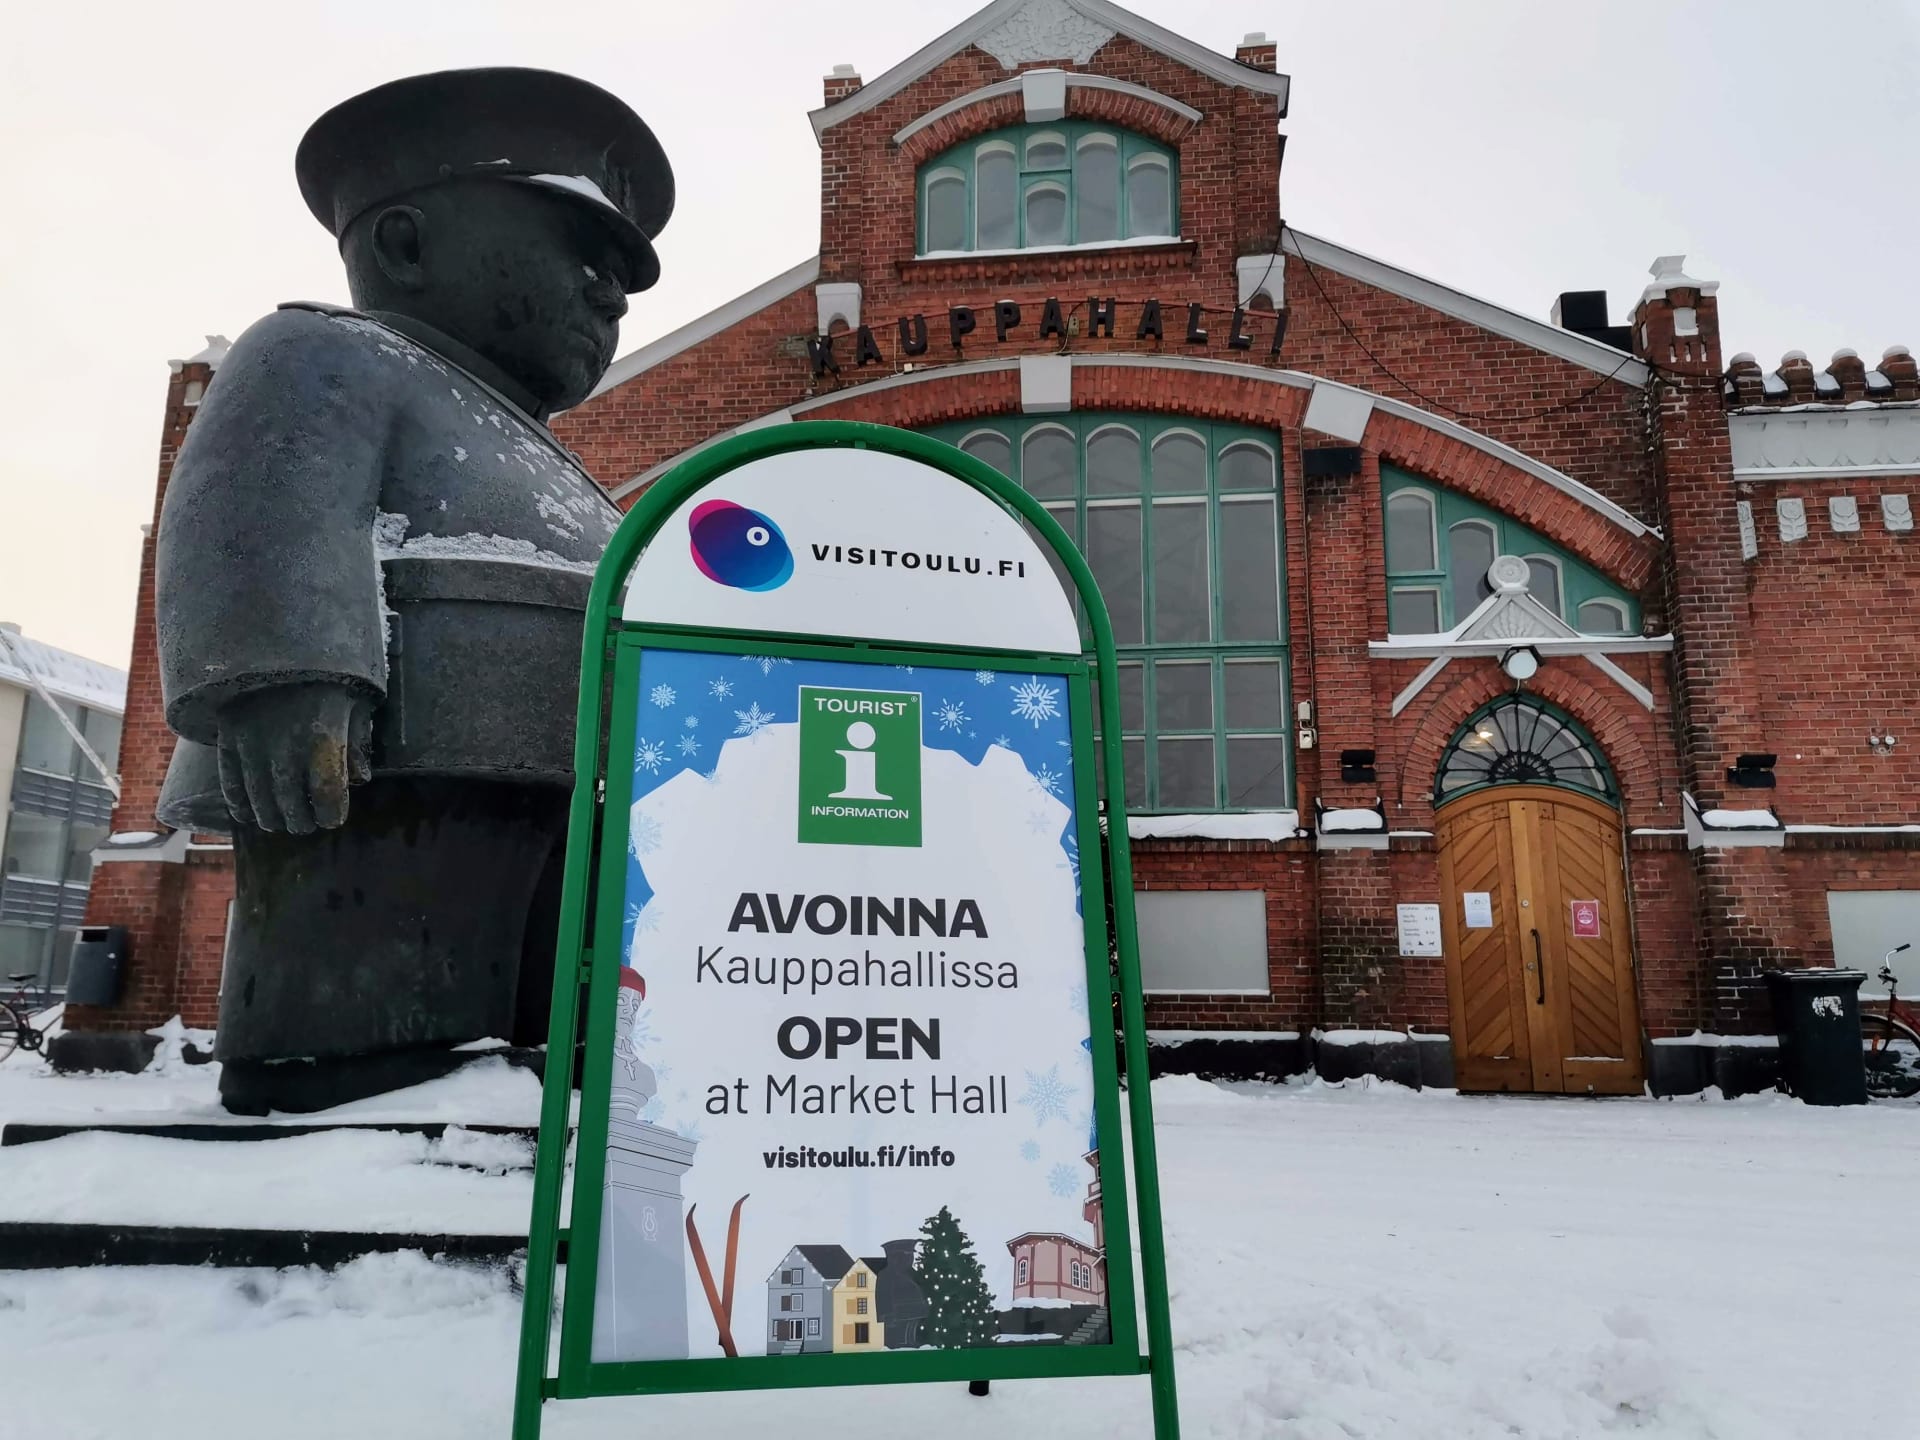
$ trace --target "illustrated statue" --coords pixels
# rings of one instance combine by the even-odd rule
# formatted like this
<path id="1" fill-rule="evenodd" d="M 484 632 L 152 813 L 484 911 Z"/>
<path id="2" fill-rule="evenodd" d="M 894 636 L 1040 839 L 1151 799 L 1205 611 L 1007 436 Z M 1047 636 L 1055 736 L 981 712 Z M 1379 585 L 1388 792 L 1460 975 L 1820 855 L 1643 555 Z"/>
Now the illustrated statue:
<path id="1" fill-rule="evenodd" d="M 454 1047 L 486 1038 L 543 1040 L 572 759 L 582 628 L 591 575 L 619 516 L 602 490 L 545 427 L 547 416 L 583 401 L 610 365 L 627 294 L 653 286 L 660 271 L 652 243 L 673 208 L 672 171 L 652 132 L 622 100 L 580 79 L 529 69 L 476 69 L 409 77 L 346 100 L 312 125 L 297 150 L 296 173 L 309 208 L 338 239 L 355 308 L 288 304 L 247 329 L 224 360 L 184 441 L 164 499 L 155 561 L 157 626 L 167 722 L 180 737 L 158 809 L 168 825 L 233 835 L 237 884 L 215 1041 L 224 1102 L 235 1111 L 314 1110 L 444 1073 L 462 1058 Z"/>

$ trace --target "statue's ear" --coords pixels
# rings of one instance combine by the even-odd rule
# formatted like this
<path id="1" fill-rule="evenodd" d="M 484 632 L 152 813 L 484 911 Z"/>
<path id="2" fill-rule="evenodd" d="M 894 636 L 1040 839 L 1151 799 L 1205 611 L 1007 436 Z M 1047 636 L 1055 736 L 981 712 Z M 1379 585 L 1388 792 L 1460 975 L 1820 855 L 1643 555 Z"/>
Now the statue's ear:
<path id="1" fill-rule="evenodd" d="M 411 292 L 423 288 L 425 282 L 422 262 L 425 222 L 422 212 L 411 205 L 393 205 L 382 210 L 374 221 L 371 237 L 373 255 L 382 272 L 393 283 Z"/>

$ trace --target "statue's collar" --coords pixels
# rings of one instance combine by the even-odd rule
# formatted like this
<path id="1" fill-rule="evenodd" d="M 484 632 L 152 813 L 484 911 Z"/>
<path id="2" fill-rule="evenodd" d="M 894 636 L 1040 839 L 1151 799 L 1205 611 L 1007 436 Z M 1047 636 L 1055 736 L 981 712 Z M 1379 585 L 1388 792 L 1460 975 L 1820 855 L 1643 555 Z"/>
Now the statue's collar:
<path id="1" fill-rule="evenodd" d="M 393 312 L 377 310 L 362 312 L 366 317 L 399 333 L 459 368 L 526 420 L 544 431 L 550 413 L 522 386 L 477 351 L 441 331 L 414 318 Z"/>

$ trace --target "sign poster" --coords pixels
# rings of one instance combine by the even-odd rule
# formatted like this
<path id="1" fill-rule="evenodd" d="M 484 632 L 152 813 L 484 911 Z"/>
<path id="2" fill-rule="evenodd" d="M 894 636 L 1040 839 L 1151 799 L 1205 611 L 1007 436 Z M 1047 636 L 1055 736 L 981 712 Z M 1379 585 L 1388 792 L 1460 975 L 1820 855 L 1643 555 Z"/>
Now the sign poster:
<path id="1" fill-rule="evenodd" d="M 1493 915 L 1490 892 L 1463 892 L 1462 898 L 1465 924 L 1467 929 L 1493 929 Z"/>
<path id="2" fill-rule="evenodd" d="M 1438 956 L 1443 954 L 1441 927 L 1441 912 L 1438 903 L 1398 904 L 1399 954 L 1403 956 Z"/>
<path id="3" fill-rule="evenodd" d="M 1110 1345 L 1071 735 L 1065 675 L 734 654 L 649 646 L 638 651 L 620 974 L 591 1351 L 594 1363 L 737 1356 L 878 1354 L 1034 1341 Z"/>
<path id="4" fill-rule="evenodd" d="M 1571 910 L 1572 935 L 1577 938 L 1599 938 L 1601 934 L 1600 905 L 1597 900 L 1576 900 L 1569 901 Z"/>

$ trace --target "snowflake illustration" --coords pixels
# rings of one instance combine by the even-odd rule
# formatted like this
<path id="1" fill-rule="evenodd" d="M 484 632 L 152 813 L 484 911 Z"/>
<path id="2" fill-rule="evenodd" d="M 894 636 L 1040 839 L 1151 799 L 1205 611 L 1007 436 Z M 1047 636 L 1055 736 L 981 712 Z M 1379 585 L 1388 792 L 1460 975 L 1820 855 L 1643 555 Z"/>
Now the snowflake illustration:
<path id="1" fill-rule="evenodd" d="M 758 664 L 764 676 L 770 673 L 775 664 L 791 664 L 792 660 L 782 657 L 760 656 L 745 656 L 744 659 L 750 664 Z"/>
<path id="2" fill-rule="evenodd" d="M 1055 1196 L 1064 1198 L 1074 1195 L 1080 1188 L 1079 1177 L 1071 1166 L 1063 1162 L 1054 1166 L 1048 1171 L 1047 1182 L 1049 1191 Z"/>
<path id="3" fill-rule="evenodd" d="M 1012 749 L 1010 739 L 1007 735 L 1003 734 L 995 737 L 992 744 L 1004 749 Z"/>
<path id="4" fill-rule="evenodd" d="M 688 715 L 683 722 L 685 728 L 692 729 L 697 728 L 700 723 L 698 715 Z"/>
<path id="5" fill-rule="evenodd" d="M 661 908 L 657 902 L 651 900 L 644 905 L 637 907 L 629 907 L 627 917 L 636 935 L 656 931 L 660 924 Z"/>
<path id="6" fill-rule="evenodd" d="M 1034 783 L 1042 790 L 1051 795 L 1058 796 L 1063 776 L 1044 764 L 1033 776 Z"/>
<path id="7" fill-rule="evenodd" d="M 1022 1143 L 1019 1152 L 1023 1160 L 1030 1163 L 1038 1160 L 1041 1153 L 1040 1147 L 1036 1141 L 1030 1139 Z"/>
<path id="8" fill-rule="evenodd" d="M 672 686 L 664 684 L 657 684 L 649 693 L 649 700 L 658 707 L 663 708 L 671 706 L 677 698 L 677 693 Z"/>
<path id="9" fill-rule="evenodd" d="M 629 848 L 636 859 L 655 852 L 659 848 L 662 836 L 661 825 L 657 819 L 635 807 L 630 819 L 629 836 Z"/>
<path id="10" fill-rule="evenodd" d="M 697 754 L 699 750 L 699 742 L 693 735 L 686 735 L 678 743 L 679 753 L 684 756 L 692 756 Z"/>
<path id="11" fill-rule="evenodd" d="M 957 731 L 968 722 L 968 718 L 964 705 L 948 699 L 936 707 L 935 715 L 940 729 Z"/>
<path id="12" fill-rule="evenodd" d="M 1038 1129 L 1051 1119 L 1066 1119 L 1068 1114 L 1068 1102 L 1076 1092 L 1076 1088 L 1058 1076 L 1058 1065 L 1054 1064 L 1045 1072 L 1026 1071 L 1027 1088 L 1017 1102 L 1031 1109 Z"/>
<path id="13" fill-rule="evenodd" d="M 1055 820 L 1044 812 L 1037 811 L 1029 814 L 1027 818 L 1027 827 L 1031 833 L 1045 835 L 1054 828 Z"/>
<path id="14" fill-rule="evenodd" d="M 1029 720 L 1037 729 L 1042 720 L 1057 718 L 1060 713 L 1057 704 L 1060 689 L 1034 678 L 1017 684 L 1014 688 L 1013 714 L 1019 718 Z"/>
<path id="15" fill-rule="evenodd" d="M 1080 855 L 1077 836 L 1069 835 L 1062 840 L 1064 856 L 1060 866 L 1069 870 L 1074 883 L 1076 899 L 1080 897 L 1081 878 L 1080 867 Z M 1084 1001 L 1084 987 L 1080 987 L 1082 1003 Z"/>
<path id="16" fill-rule="evenodd" d="M 717 678 L 710 681 L 708 685 L 708 690 L 711 696 L 718 699 L 725 699 L 731 696 L 735 687 L 733 683 L 723 678 Z"/>
<path id="17" fill-rule="evenodd" d="M 977 683 L 983 686 L 989 686 L 996 682 L 997 677 L 996 672 L 982 669 L 974 672 L 974 677 Z"/>
<path id="18" fill-rule="evenodd" d="M 753 735 L 758 733 L 773 721 L 775 717 L 772 713 L 763 711 L 755 701 L 747 711 L 734 711 L 738 723 L 733 732 L 737 735 Z"/>
<path id="19" fill-rule="evenodd" d="M 894 668 L 898 671 L 908 674 L 915 674 L 915 667 L 908 665 L 896 665 Z"/>
<path id="20" fill-rule="evenodd" d="M 650 774 L 657 773 L 666 759 L 666 751 L 663 744 L 653 741 L 642 741 L 636 749 L 635 760 L 636 768 L 644 770 Z"/>
<path id="21" fill-rule="evenodd" d="M 676 1123 L 674 1127 L 676 1132 L 682 1139 L 697 1144 L 704 1138 L 703 1134 L 698 1124 L 694 1122 L 683 1121 Z"/>

